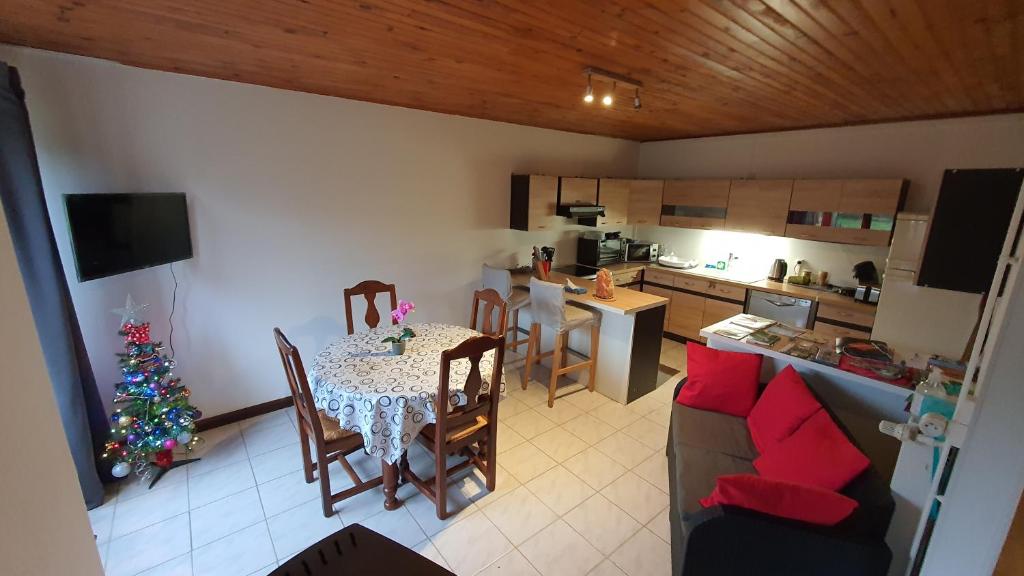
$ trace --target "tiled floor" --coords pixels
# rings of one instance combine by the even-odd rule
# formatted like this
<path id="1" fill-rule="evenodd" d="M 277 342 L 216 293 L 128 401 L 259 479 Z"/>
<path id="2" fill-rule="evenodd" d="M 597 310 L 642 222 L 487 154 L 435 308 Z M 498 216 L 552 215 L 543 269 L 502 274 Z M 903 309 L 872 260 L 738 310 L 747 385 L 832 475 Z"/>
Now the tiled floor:
<path id="1" fill-rule="evenodd" d="M 677 371 L 684 371 L 686 360 L 686 345 L 682 343 L 663 337 L 660 364 Z"/>
<path id="2" fill-rule="evenodd" d="M 290 409 L 206 432 L 200 462 L 171 472 L 151 492 L 138 482 L 123 485 L 102 507 L 89 512 L 107 573 L 111 576 L 155 575 L 240 576 L 266 574 L 300 550 L 350 523 L 362 523 L 461 575 L 603 575 L 651 576 L 670 573 L 667 468 L 664 450 L 672 390 L 678 376 L 627 407 L 586 391 L 558 399 L 553 410 L 546 407 L 546 390 L 534 381 L 526 392 L 513 385 L 500 410 L 498 490 L 489 494 L 478 471 L 466 472 L 450 483 L 449 507 L 459 512 L 444 522 L 437 520 L 433 504 L 408 485 L 398 489 L 404 504 L 398 511 L 384 512 L 380 488 L 339 503 L 332 518 L 322 517 L 317 484 L 304 483 L 297 434 Z M 411 466 L 430 475 L 433 457 L 417 446 L 410 451 Z M 352 459 L 360 472 L 379 474 L 379 462 L 362 455 Z M 337 490 L 348 479 L 336 463 L 330 470 Z"/>

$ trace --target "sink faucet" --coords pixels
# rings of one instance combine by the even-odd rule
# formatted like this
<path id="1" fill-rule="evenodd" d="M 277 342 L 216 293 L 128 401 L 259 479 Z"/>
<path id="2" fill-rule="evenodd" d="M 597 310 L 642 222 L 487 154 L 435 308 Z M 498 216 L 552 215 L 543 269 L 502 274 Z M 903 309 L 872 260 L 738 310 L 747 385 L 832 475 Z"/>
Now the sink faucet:
<path id="1" fill-rule="evenodd" d="M 728 255 L 728 259 L 726 263 L 726 270 L 730 269 L 731 267 L 732 262 L 739 259 L 739 255 L 735 255 L 731 251 Z"/>

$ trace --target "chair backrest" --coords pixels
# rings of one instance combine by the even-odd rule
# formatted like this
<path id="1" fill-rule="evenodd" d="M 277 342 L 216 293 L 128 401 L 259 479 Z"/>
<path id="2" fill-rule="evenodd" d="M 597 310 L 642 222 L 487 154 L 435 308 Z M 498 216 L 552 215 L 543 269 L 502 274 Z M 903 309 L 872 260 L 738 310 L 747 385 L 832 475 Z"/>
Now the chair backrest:
<path id="1" fill-rule="evenodd" d="M 397 309 L 398 304 L 395 285 L 385 283 L 375 280 L 365 280 L 352 287 L 344 290 L 346 321 L 348 334 L 353 334 L 354 330 L 352 306 L 352 297 L 358 295 L 364 296 L 366 303 L 366 312 L 364 320 L 368 328 L 374 328 L 379 325 L 381 317 L 376 307 L 375 298 L 379 293 L 389 293 L 391 310 Z M 392 319 L 392 324 L 397 324 L 396 320 Z"/>
<path id="2" fill-rule="evenodd" d="M 507 302 L 493 289 L 477 290 L 474 293 L 470 324 L 470 328 L 491 336 L 504 336 L 507 325 Z M 483 304 L 483 312 L 482 323 L 478 323 L 481 304 Z"/>
<path id="3" fill-rule="evenodd" d="M 501 381 L 505 338 L 485 335 L 469 338 L 453 348 L 442 352 L 440 366 L 440 381 L 435 405 L 436 419 L 436 441 L 443 443 L 447 436 L 447 431 L 473 421 L 479 416 L 487 414 L 491 423 L 496 423 Z M 451 406 L 450 378 L 452 362 L 465 358 L 471 365 L 459 397 L 465 397 L 465 402 L 458 406 Z M 493 351 L 493 364 L 486 392 L 482 392 L 483 378 L 480 371 L 480 363 L 484 354 L 489 351 Z"/>
<path id="4" fill-rule="evenodd" d="M 550 327 L 561 327 L 566 323 L 565 308 L 565 293 L 562 285 L 544 281 L 531 277 L 530 282 L 530 302 L 531 318 L 533 322 Z"/>
<path id="5" fill-rule="evenodd" d="M 310 389 L 299 351 L 285 336 L 279 328 L 273 328 L 274 335 L 292 396 L 300 426 L 305 426 L 308 432 L 313 435 L 319 445 L 324 441 L 323 429 L 318 416 L 313 396 Z"/>
<path id="6" fill-rule="evenodd" d="M 482 267 L 482 288 L 495 290 L 501 298 L 506 300 L 511 296 L 512 290 L 512 280 L 510 271 L 506 269 L 492 267 L 485 264 Z"/>

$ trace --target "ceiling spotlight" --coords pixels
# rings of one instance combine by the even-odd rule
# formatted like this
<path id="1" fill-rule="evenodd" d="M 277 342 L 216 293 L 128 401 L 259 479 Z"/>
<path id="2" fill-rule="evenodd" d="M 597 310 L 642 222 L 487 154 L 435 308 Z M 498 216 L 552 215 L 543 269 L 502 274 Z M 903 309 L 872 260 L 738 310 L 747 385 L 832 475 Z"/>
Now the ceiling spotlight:
<path id="1" fill-rule="evenodd" d="M 611 91 L 602 97 L 602 104 L 607 107 L 611 106 L 613 103 L 613 95 L 615 88 L 615 82 L 613 82 Z"/>
<path id="2" fill-rule="evenodd" d="M 584 102 L 589 104 L 593 102 L 594 98 L 590 75 L 588 75 L 586 88 L 584 97 L 583 98 Z"/>
<path id="3" fill-rule="evenodd" d="M 635 110 L 640 110 L 641 108 L 641 103 L 639 95 L 639 88 L 635 88 L 635 95 L 634 99 L 633 106 Z"/>

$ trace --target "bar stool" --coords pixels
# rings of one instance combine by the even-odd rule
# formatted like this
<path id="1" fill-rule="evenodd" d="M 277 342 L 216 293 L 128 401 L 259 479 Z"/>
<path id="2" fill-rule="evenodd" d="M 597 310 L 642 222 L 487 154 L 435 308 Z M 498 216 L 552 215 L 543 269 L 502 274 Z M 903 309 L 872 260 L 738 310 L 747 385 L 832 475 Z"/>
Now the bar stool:
<path id="1" fill-rule="evenodd" d="M 553 407 L 558 377 L 564 374 L 585 369 L 589 371 L 587 390 L 594 392 L 596 377 L 596 362 L 598 353 L 600 326 L 600 312 L 566 302 L 562 285 L 531 278 L 530 283 L 530 309 L 532 321 L 528 342 L 526 361 L 522 374 L 522 388 L 526 390 L 532 365 L 539 362 L 544 358 L 552 356 L 552 367 L 548 393 L 548 406 Z M 589 356 L 587 360 L 567 367 L 568 334 L 571 330 L 588 327 L 591 331 Z M 542 326 L 555 330 L 554 350 L 547 352 L 540 352 Z"/>
<path id="2" fill-rule="evenodd" d="M 507 302 L 506 312 L 511 318 L 507 322 L 505 331 L 506 339 L 506 348 L 510 348 L 517 353 L 519 345 L 528 343 L 529 338 L 519 338 L 518 329 L 519 311 L 530 304 L 530 293 L 526 288 L 512 286 L 511 273 L 506 269 L 496 268 L 483 264 L 482 269 L 482 285 L 484 289 L 493 289 Z M 510 339 L 506 336 L 509 331 L 513 332 Z"/>

